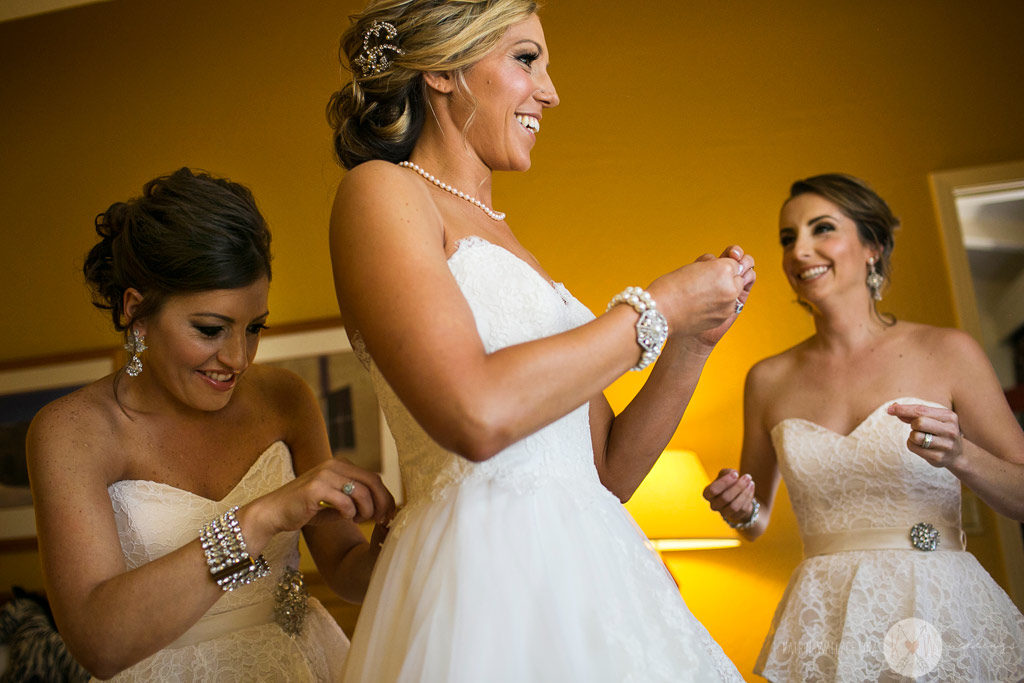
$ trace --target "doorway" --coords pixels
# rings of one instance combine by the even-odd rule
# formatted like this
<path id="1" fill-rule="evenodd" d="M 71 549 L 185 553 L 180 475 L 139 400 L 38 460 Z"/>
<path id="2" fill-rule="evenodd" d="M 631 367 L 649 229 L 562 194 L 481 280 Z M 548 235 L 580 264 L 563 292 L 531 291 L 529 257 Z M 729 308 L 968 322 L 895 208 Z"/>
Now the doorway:
<path id="1" fill-rule="evenodd" d="M 1024 334 L 1024 161 L 930 173 L 931 186 L 953 288 L 955 312 L 959 326 L 982 344 L 1019 419 L 1024 421 L 1024 369 L 1021 357 Z M 1002 548 L 1010 595 L 1019 608 L 1024 609 L 1024 526 L 996 514 L 998 534 Z"/>

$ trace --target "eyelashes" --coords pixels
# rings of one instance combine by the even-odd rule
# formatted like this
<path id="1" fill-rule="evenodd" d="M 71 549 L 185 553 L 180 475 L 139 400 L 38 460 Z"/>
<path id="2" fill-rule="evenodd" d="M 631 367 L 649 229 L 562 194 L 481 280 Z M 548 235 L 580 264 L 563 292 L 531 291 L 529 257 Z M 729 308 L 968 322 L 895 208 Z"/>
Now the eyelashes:
<path id="1" fill-rule="evenodd" d="M 528 67 L 532 67 L 533 63 L 541 56 L 537 51 L 529 51 L 515 55 L 515 59 Z"/>
<path id="2" fill-rule="evenodd" d="M 830 222 L 825 221 L 812 225 L 812 233 L 815 235 L 836 231 L 836 226 Z M 780 233 L 779 240 L 780 245 L 785 248 L 793 244 L 796 240 L 796 235 L 791 232 Z"/>
<path id="3" fill-rule="evenodd" d="M 192 325 L 203 337 L 213 339 L 223 332 L 225 326 Z M 258 334 L 269 328 L 265 323 L 255 323 L 248 326 L 246 329 L 247 334 Z"/>

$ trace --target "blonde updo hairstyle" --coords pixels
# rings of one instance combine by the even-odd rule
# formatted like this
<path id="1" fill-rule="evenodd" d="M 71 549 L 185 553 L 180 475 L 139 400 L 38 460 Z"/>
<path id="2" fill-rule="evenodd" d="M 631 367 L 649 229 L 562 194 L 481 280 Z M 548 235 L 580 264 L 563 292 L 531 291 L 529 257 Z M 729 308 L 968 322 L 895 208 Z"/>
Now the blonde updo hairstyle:
<path id="1" fill-rule="evenodd" d="M 339 56 L 343 66 L 352 73 L 352 80 L 332 95 L 327 108 L 327 118 L 333 130 L 333 144 L 339 162 L 348 170 L 367 160 L 380 159 L 395 163 L 408 159 L 422 128 L 426 113 L 424 72 L 455 72 L 459 86 L 466 90 L 463 74 L 496 46 L 509 27 L 531 16 L 538 9 L 536 0 L 374 0 L 362 12 L 350 17 L 351 25 L 342 36 Z M 397 37 L 382 41 L 400 48 L 401 53 L 387 49 L 388 67 L 377 73 L 365 74 L 356 61 L 364 52 L 364 39 L 374 22 L 387 22 L 396 28 Z"/>

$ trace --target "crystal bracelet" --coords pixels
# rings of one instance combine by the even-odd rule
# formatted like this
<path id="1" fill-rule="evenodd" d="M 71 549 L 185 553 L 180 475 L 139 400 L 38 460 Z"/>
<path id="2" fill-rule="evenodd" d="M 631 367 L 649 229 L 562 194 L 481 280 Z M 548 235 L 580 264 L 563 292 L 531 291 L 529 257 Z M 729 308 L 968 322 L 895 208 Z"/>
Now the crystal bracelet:
<path id="1" fill-rule="evenodd" d="M 649 292 L 635 286 L 630 286 L 612 298 L 606 310 L 610 310 L 618 304 L 626 304 L 632 307 L 640 316 L 636 324 L 636 340 L 642 351 L 639 362 L 630 370 L 639 371 L 644 369 L 658 358 L 668 338 L 668 326 L 666 318 L 657 310 L 656 305 Z"/>
<path id="2" fill-rule="evenodd" d="M 747 520 L 739 523 L 735 523 L 724 518 L 726 522 L 731 528 L 742 531 L 748 529 L 754 525 L 757 521 L 760 509 L 760 504 L 755 497 L 752 501 L 752 510 Z"/>
<path id="3" fill-rule="evenodd" d="M 269 574 L 269 566 L 262 554 L 254 559 L 249 554 L 235 513 L 239 506 L 234 506 L 219 517 L 200 528 L 199 537 L 212 578 L 225 591 L 232 591 L 241 585 L 246 585 Z"/>

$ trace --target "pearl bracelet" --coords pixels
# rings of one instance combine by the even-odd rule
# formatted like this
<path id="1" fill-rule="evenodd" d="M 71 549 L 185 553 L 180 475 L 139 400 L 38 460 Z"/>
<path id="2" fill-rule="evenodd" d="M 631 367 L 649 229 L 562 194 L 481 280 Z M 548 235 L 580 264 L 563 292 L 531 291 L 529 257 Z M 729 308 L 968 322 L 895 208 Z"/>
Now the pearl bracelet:
<path id="1" fill-rule="evenodd" d="M 247 585 L 260 578 L 267 576 L 270 572 L 269 566 L 262 554 L 254 559 L 249 555 L 239 524 L 235 515 L 239 506 L 234 506 L 219 517 L 200 528 L 199 537 L 212 578 L 225 591 L 232 591 L 241 585 Z"/>
<path id="2" fill-rule="evenodd" d="M 618 304 L 626 304 L 632 307 L 640 316 L 636 324 L 637 343 L 642 349 L 640 360 L 631 370 L 639 371 L 644 369 L 658 358 L 668 338 L 668 324 L 664 316 L 657 310 L 656 305 L 649 292 L 635 286 L 630 286 L 612 298 L 608 305 L 606 310 L 610 310 Z"/>
<path id="3" fill-rule="evenodd" d="M 753 526 L 757 521 L 760 509 L 760 505 L 757 499 L 755 497 L 752 501 L 752 511 L 749 517 L 746 521 L 738 523 L 731 522 L 723 517 L 728 525 L 732 528 L 738 530 L 746 530 Z"/>

